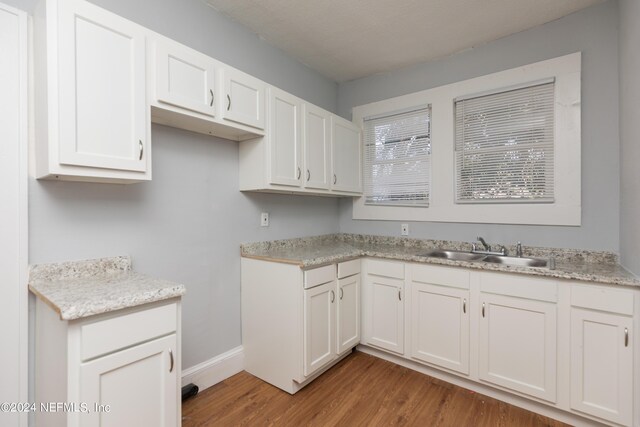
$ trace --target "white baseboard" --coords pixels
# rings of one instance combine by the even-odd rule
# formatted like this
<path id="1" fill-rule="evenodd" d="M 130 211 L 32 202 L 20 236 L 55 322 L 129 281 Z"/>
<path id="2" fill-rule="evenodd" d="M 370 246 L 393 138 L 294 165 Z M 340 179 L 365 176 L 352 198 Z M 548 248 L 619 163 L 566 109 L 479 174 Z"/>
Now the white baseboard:
<path id="1" fill-rule="evenodd" d="M 182 371 L 182 385 L 193 383 L 197 385 L 201 391 L 218 383 L 244 370 L 244 353 L 241 345 L 226 352 L 206 361 Z"/>

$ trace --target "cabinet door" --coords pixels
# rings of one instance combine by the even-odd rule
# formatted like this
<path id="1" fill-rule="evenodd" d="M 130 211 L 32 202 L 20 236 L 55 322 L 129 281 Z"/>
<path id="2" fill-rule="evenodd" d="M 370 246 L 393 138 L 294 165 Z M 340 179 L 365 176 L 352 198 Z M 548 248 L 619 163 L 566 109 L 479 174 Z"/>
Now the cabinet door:
<path id="1" fill-rule="evenodd" d="M 336 282 L 332 281 L 304 291 L 304 376 L 311 375 L 336 357 L 335 350 L 336 346 L 335 341 L 336 330 L 335 319 Z"/>
<path id="2" fill-rule="evenodd" d="M 215 62 L 206 56 L 181 46 L 160 41 L 155 45 L 156 75 L 156 95 L 157 101 L 200 113 L 213 117 L 215 113 Z"/>
<path id="3" fill-rule="evenodd" d="M 402 280 L 372 275 L 367 275 L 366 283 L 368 296 L 367 302 L 371 306 L 367 308 L 368 312 L 368 316 L 367 320 L 369 328 L 368 344 L 400 354 L 404 354 L 404 319 L 403 282 Z"/>
<path id="4" fill-rule="evenodd" d="M 482 380 L 551 402 L 556 401 L 556 305 L 552 303 L 491 294 L 481 292 L 480 309 L 479 366 L 479 376 Z"/>
<path id="5" fill-rule="evenodd" d="M 338 280 L 338 299 L 337 322 L 338 327 L 337 342 L 337 352 L 340 354 L 356 346 L 360 340 L 360 273 L 346 278 Z"/>
<path id="6" fill-rule="evenodd" d="M 336 117 L 332 117 L 332 145 L 331 149 L 332 155 L 332 190 L 358 193 L 362 193 L 362 183 L 360 129 L 351 123 L 343 119 Z"/>
<path id="7" fill-rule="evenodd" d="M 145 31 L 142 27 L 83 1 L 63 1 L 59 3 L 59 68 L 58 72 L 60 97 L 59 106 L 59 161 L 62 164 L 133 171 L 146 171 L 151 136 L 147 135 L 148 118 L 145 91 Z"/>
<path id="8" fill-rule="evenodd" d="M 572 307 L 571 314 L 571 405 L 573 409 L 623 425 L 631 425 L 633 410 L 633 343 L 631 339 L 632 321 L 630 317 Z"/>
<path id="9" fill-rule="evenodd" d="M 300 186 L 302 182 L 301 162 L 302 158 L 302 148 L 300 126 L 301 118 L 300 114 L 301 104 L 299 99 L 285 92 L 275 88 L 269 88 L 269 100 L 270 106 L 268 135 L 270 147 L 270 183 L 291 186 Z"/>
<path id="10" fill-rule="evenodd" d="M 81 414 L 81 425 L 87 427 L 154 426 L 162 427 L 175 426 L 177 421 L 177 405 L 179 405 L 177 369 L 173 356 L 176 352 L 176 336 L 174 334 L 81 364 L 80 373 L 80 401 L 90 404 L 88 413 Z M 95 410 L 94 403 L 105 409 L 101 412 Z"/>
<path id="11" fill-rule="evenodd" d="M 469 291 L 465 290 L 414 282 L 410 285 L 412 289 L 411 308 L 411 326 L 412 336 L 411 345 L 413 358 L 465 374 L 469 374 Z"/>
<path id="12" fill-rule="evenodd" d="M 223 115 L 224 119 L 260 129 L 264 129 L 265 125 L 264 107 L 265 101 L 265 83 L 253 77 L 234 69 L 228 68 L 223 69 L 225 94 L 226 99 L 223 99 L 224 106 Z"/>
<path id="13" fill-rule="evenodd" d="M 303 129 L 305 176 L 305 188 L 322 189 L 330 189 L 330 139 L 331 135 L 330 114 L 323 110 L 307 103 L 303 104 Z"/>

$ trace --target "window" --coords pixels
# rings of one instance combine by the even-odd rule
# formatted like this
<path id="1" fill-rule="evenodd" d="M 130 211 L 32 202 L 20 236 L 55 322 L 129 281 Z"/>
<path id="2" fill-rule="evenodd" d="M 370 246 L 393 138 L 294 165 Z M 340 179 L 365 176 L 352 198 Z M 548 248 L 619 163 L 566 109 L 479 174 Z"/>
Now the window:
<path id="1" fill-rule="evenodd" d="M 428 207 L 430 196 L 431 142 L 431 107 L 428 107 L 393 113 L 364 119 L 364 183 L 365 203 L 369 205 L 410 206 Z"/>
<path id="2" fill-rule="evenodd" d="M 555 83 L 553 79 L 499 92 L 455 99 L 455 135 L 456 203 L 519 202 L 554 202 L 554 101 Z"/>
<path id="3" fill-rule="evenodd" d="M 442 222 L 579 226 L 581 222 L 581 53 L 571 54 L 358 106 L 353 108 L 353 121 L 363 128 L 363 197 L 353 198 L 353 219 L 360 220 L 422 221 Z M 408 131 L 412 122 L 403 123 L 402 116 L 412 113 L 429 117 L 416 122 L 424 127 L 420 130 Z M 395 139 L 412 141 L 404 144 L 393 143 Z M 404 134 L 400 135 L 398 130 L 406 124 Z"/>

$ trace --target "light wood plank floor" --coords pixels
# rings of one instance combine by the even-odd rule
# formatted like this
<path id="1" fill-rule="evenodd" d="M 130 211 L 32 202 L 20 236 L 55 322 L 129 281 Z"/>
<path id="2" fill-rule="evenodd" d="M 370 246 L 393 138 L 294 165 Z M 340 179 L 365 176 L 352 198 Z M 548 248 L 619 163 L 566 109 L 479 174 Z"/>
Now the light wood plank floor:
<path id="1" fill-rule="evenodd" d="M 457 427 L 476 426 L 564 426 L 565 424 L 476 393 L 360 352 L 355 352 L 296 394 L 292 396 L 244 372 L 238 374 L 206 390 L 183 404 L 183 427 L 208 426 L 373 426 L 384 425 L 413 426 L 453 426 Z"/>

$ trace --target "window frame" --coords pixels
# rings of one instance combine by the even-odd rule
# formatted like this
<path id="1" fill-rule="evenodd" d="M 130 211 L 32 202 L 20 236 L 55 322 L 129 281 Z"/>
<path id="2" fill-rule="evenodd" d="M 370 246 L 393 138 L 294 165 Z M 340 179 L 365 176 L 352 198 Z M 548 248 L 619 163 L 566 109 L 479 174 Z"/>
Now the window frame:
<path id="1" fill-rule="evenodd" d="M 362 127 L 364 118 L 409 108 L 416 105 L 432 105 L 431 125 L 432 163 L 429 207 L 401 207 L 366 205 L 363 197 L 353 198 L 353 219 L 422 221 L 580 226 L 581 222 L 581 52 L 572 54 L 438 87 L 360 106 L 353 108 L 353 122 Z M 555 149 L 554 174 L 555 188 L 554 201 L 549 203 L 455 203 L 455 99 L 470 94 L 492 91 L 550 78 L 555 78 L 554 138 L 556 142 Z"/>

